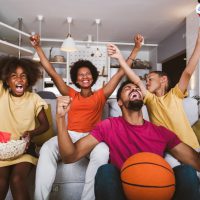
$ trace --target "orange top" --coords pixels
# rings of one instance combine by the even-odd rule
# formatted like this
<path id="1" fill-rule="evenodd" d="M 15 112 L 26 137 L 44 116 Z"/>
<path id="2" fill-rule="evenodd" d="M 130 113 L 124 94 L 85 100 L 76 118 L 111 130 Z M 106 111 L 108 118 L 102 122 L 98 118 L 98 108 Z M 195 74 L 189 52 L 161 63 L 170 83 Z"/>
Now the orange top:
<path id="1" fill-rule="evenodd" d="M 99 89 L 99 90 L 94 92 L 91 96 L 87 97 L 82 97 L 80 93 L 69 87 L 69 94 L 72 98 L 72 103 L 70 109 L 68 113 L 68 130 L 79 132 L 87 132 L 91 131 L 96 124 L 100 121 L 102 116 L 103 110 L 106 100 L 105 95 L 104 97 L 103 89 Z"/>

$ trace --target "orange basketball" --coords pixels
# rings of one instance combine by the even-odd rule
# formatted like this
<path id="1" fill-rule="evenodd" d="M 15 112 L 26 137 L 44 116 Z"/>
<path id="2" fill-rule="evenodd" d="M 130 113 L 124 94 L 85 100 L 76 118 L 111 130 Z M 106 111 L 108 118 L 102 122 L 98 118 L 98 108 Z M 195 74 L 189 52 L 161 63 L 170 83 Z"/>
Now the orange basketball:
<path id="1" fill-rule="evenodd" d="M 154 153 L 142 152 L 143 153 L 138 153 L 128 158 L 124 163 L 121 170 L 121 178 L 123 189 L 128 200 L 170 200 L 174 194 L 175 188 L 175 180 L 174 173 L 172 169 L 168 163 L 160 156 Z"/>

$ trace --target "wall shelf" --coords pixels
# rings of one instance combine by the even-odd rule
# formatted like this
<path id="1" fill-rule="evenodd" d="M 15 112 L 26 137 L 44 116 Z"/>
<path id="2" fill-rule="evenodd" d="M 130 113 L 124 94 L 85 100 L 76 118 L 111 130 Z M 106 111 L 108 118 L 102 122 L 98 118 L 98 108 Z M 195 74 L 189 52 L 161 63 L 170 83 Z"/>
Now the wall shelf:
<path id="1" fill-rule="evenodd" d="M 0 51 L 10 55 L 18 56 L 18 53 L 20 49 L 21 56 L 29 56 L 33 55 L 33 51 L 27 49 L 22 47 L 20 47 L 16 45 L 3 40 L 0 40 Z"/>

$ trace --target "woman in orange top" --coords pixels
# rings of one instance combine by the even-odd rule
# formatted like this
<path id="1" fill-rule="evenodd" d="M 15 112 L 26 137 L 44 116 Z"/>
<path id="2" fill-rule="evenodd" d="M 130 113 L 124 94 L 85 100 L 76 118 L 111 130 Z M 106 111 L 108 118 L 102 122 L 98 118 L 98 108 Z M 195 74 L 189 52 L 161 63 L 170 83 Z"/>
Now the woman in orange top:
<path id="1" fill-rule="evenodd" d="M 95 83 L 98 77 L 98 72 L 96 67 L 88 60 L 81 60 L 76 62 L 72 67 L 70 73 L 72 82 L 81 90 L 78 92 L 66 84 L 63 80 L 57 73 L 46 57 L 40 45 L 40 39 L 39 35 L 35 35 L 30 38 L 32 44 L 39 56 L 43 67 L 48 74 L 52 79 L 62 96 L 70 96 L 72 100 L 71 106 L 68 115 L 68 124 L 67 128 L 70 134 L 71 139 L 75 142 L 82 137 L 87 135 L 101 119 L 104 106 L 107 99 L 113 92 L 124 75 L 124 71 L 120 68 L 118 71 L 104 87 L 96 91 L 92 91 L 92 87 Z M 36 173 L 36 180 L 35 199 L 48 199 L 56 174 L 57 163 L 60 158 L 62 159 L 62 155 L 59 154 L 58 150 L 59 142 L 59 138 L 55 137 L 45 143 L 41 150 Z M 97 147 L 94 148 L 90 155 L 90 161 L 86 173 L 85 183 L 81 199 L 84 200 L 95 200 L 94 189 L 94 178 L 98 167 L 108 162 L 109 156 L 109 149 L 104 143 L 100 143 Z M 141 47 L 142 39 L 143 39 L 141 35 L 136 35 L 134 39 L 135 41 L 135 46 L 127 62 L 130 66 L 133 60 L 136 56 Z M 52 177 L 51 181 L 46 177 Z M 47 171 L 50 175 L 46 176 Z M 48 166 L 45 165 L 48 161 Z"/>

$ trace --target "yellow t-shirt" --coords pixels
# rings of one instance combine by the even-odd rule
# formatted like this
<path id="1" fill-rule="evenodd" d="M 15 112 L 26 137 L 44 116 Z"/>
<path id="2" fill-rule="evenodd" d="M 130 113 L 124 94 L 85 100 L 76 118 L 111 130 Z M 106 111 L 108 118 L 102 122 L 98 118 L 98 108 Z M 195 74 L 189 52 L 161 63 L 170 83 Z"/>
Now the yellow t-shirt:
<path id="1" fill-rule="evenodd" d="M 35 127 L 35 118 L 39 113 L 43 106 L 46 110 L 47 109 L 47 105 L 45 101 L 38 95 L 34 93 L 29 92 L 25 92 L 23 96 L 21 97 L 15 97 L 11 95 L 10 95 L 9 91 L 4 89 L 3 86 L 2 82 L 0 80 L 0 131 L 7 132 L 11 134 L 11 139 L 12 139 L 16 140 L 20 138 L 25 131 L 33 130 Z M 0 167 L 15 164 L 21 162 L 31 162 L 32 164 L 36 164 L 37 160 L 36 158 L 30 155 L 26 154 L 24 154 L 17 159 L 10 161 L 0 161 Z"/>
<path id="2" fill-rule="evenodd" d="M 144 99 L 144 103 L 146 104 L 149 115 L 150 121 L 155 124 L 157 125 L 161 125 L 176 133 L 180 140 L 187 144 L 193 148 L 198 148 L 199 144 L 196 136 L 192 129 L 185 112 L 183 107 L 183 103 L 182 101 L 185 96 L 187 96 L 187 93 L 183 94 L 179 88 L 178 84 L 162 97 L 158 97 L 154 94 L 153 94 L 148 91 Z"/>

